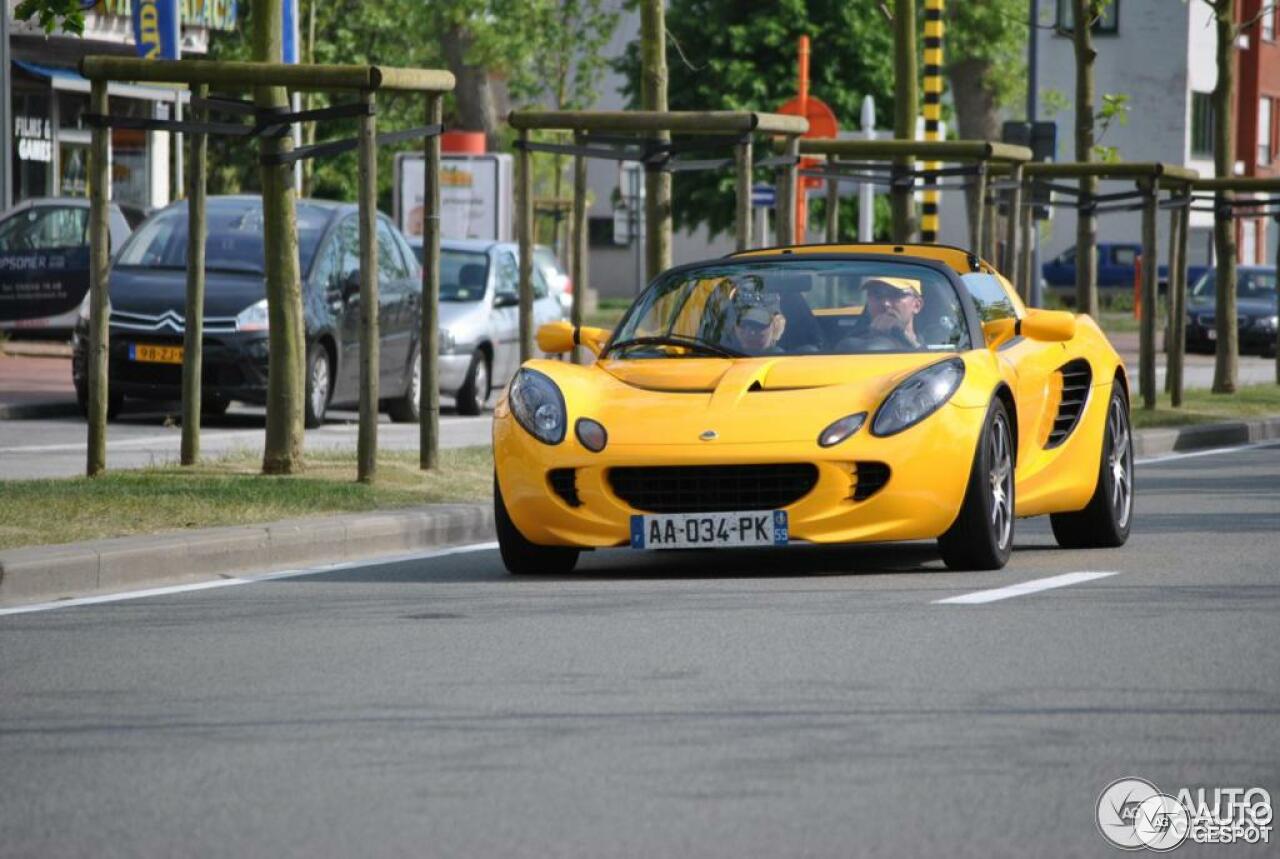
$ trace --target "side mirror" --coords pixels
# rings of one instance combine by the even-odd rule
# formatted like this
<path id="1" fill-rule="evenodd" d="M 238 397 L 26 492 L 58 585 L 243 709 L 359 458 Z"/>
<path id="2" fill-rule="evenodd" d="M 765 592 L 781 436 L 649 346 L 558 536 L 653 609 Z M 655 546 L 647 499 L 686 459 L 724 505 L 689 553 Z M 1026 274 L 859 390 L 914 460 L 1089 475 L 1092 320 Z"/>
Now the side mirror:
<path id="1" fill-rule="evenodd" d="M 341 284 L 341 292 L 344 300 L 350 300 L 353 296 L 357 296 L 360 291 L 360 271 L 358 269 L 348 272 L 344 277 Z"/>
<path id="2" fill-rule="evenodd" d="M 499 293 L 494 297 L 493 308 L 502 308 L 518 306 L 519 302 L 519 296 L 515 293 Z"/>
<path id="3" fill-rule="evenodd" d="M 1030 309 L 1024 319 L 1004 318 L 984 323 L 983 330 L 988 348 L 995 349 L 1017 336 L 1021 336 L 1041 342 L 1061 342 L 1071 340 L 1076 334 L 1076 318 L 1071 312 Z"/>
<path id="4" fill-rule="evenodd" d="M 561 354 L 571 352 L 576 345 L 583 345 L 595 355 L 599 355 L 610 336 L 610 332 L 604 329 L 589 327 L 574 327 L 570 322 L 558 321 L 545 324 L 538 329 L 536 339 L 539 350 L 549 354 Z"/>

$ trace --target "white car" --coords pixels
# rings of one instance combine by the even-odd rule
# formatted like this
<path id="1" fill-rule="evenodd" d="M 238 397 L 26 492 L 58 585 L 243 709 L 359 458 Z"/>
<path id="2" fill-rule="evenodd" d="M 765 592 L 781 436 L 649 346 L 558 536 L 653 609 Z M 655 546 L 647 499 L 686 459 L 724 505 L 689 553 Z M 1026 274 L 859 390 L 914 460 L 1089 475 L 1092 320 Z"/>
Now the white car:
<path id="1" fill-rule="evenodd" d="M 519 275 L 517 243 L 486 240 L 446 240 L 441 241 L 441 255 L 439 388 L 442 395 L 454 397 L 460 414 L 477 415 L 488 405 L 491 390 L 504 386 L 520 365 L 518 289 Z M 541 265 L 533 267 L 534 327 L 568 317 L 559 296 L 554 293 Z M 422 248 L 420 237 L 409 240 L 421 260 Z"/>

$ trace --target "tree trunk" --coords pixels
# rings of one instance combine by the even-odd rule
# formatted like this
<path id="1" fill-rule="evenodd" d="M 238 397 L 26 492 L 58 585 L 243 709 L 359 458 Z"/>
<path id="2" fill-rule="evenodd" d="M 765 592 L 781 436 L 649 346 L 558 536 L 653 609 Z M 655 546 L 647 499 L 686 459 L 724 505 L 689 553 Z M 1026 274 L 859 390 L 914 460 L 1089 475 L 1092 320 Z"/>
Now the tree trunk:
<path id="1" fill-rule="evenodd" d="M 978 58 L 968 58 L 951 63 L 947 68 L 954 102 L 958 137 L 963 140 L 999 140 L 1001 132 L 999 110 L 991 77 L 994 66 L 990 60 Z M 981 204 L 975 187 L 971 185 L 965 189 L 966 204 L 969 221 L 973 221 Z"/>
<path id="2" fill-rule="evenodd" d="M 1075 107 L 1076 162 L 1092 162 L 1095 142 L 1094 110 L 1094 84 L 1093 65 L 1097 54 L 1092 45 L 1091 23 L 1098 0 L 1072 0 L 1074 17 L 1073 22 L 1073 40 L 1076 68 Z M 1076 258 L 1076 311 L 1097 317 L 1098 311 L 1096 242 L 1097 238 L 1096 216 L 1090 211 L 1080 210 L 1077 214 Z M 1089 202 L 1098 192 L 1098 178 L 1090 176 L 1079 179 L 1080 202 Z"/>
<path id="3" fill-rule="evenodd" d="M 916 41 L 916 10 L 914 0 L 896 0 L 894 8 L 895 62 L 895 138 L 902 140 L 914 140 L 916 119 L 918 112 L 918 95 Z M 907 242 L 913 239 L 917 227 L 914 211 L 912 185 L 894 186 L 889 194 L 892 212 L 893 238 L 895 242 Z M 898 168 L 911 169 L 914 159 L 906 158 L 895 161 Z"/>
<path id="4" fill-rule="evenodd" d="M 266 287 L 269 323 L 269 357 L 266 430 L 263 471 L 268 474 L 291 474 L 302 468 L 305 338 L 303 324 L 292 165 L 261 166 Z M 282 6 L 273 0 L 252 0 L 253 31 L 252 56 L 255 61 L 281 62 Z M 261 107 L 288 109 L 288 99 L 284 87 L 256 87 L 254 94 L 255 104 Z M 264 153 L 290 151 L 293 145 L 290 136 L 262 138 L 261 149 Z"/>
<path id="5" fill-rule="evenodd" d="M 501 148 L 501 142 L 497 104 L 487 67 L 468 64 L 467 55 L 474 41 L 473 36 L 462 27 L 454 26 L 447 33 L 441 42 L 446 64 L 457 80 L 454 92 L 460 130 L 485 132 L 488 150 L 495 151 Z"/>
<path id="6" fill-rule="evenodd" d="M 1234 220 L 1230 209 L 1222 205 L 1235 198 L 1232 192 L 1220 192 L 1214 224 L 1216 267 L 1216 320 L 1217 342 L 1214 378 L 1212 390 L 1216 393 L 1232 393 L 1236 390 L 1238 374 L 1238 334 L 1236 305 L 1237 255 Z M 1215 174 L 1219 177 L 1232 177 L 1235 157 L 1232 110 L 1235 99 L 1236 28 L 1235 23 L 1236 0 L 1220 0 L 1213 4 L 1216 18 L 1217 52 L 1217 83 L 1213 92 Z"/>
<path id="7" fill-rule="evenodd" d="M 644 0 L 641 10 L 641 54 L 642 60 L 641 83 L 642 109 L 663 112 L 668 111 L 668 77 L 665 42 L 665 0 Z M 646 169 L 646 279 L 650 280 L 670 267 L 672 262 L 672 178 L 670 173 Z M 654 136 L 661 140 L 670 140 L 670 133 L 664 132 Z"/>

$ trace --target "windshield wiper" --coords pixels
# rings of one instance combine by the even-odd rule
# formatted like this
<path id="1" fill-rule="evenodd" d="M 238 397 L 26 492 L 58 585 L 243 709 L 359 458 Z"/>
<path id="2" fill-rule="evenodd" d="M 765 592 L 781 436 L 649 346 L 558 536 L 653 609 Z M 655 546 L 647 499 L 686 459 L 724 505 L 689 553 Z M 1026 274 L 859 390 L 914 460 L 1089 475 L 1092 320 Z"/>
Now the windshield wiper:
<path id="1" fill-rule="evenodd" d="M 634 346 L 661 345 L 684 347 L 704 354 L 708 354 L 718 357 L 735 358 L 746 357 L 745 353 L 695 338 L 671 334 L 665 335 L 637 337 L 615 342 L 609 348 L 609 352 Z"/>

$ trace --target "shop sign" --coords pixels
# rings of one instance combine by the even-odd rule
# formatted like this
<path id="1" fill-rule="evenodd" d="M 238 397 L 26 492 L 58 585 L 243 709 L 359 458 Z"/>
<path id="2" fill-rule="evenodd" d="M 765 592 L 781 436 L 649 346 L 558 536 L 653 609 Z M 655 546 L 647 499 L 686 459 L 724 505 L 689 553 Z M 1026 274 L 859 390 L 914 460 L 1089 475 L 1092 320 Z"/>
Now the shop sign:
<path id="1" fill-rule="evenodd" d="M 0 321 L 32 319 L 63 314 L 77 307 L 89 288 L 89 249 L 87 245 L 81 247 L 28 251 L 0 252 Z"/>
<path id="2" fill-rule="evenodd" d="M 145 59 L 180 59 L 180 29 L 178 19 L 177 0 L 134 0 L 132 21 L 136 49 L 139 56 Z"/>
<path id="3" fill-rule="evenodd" d="M 48 163 L 52 161 L 52 140 L 50 122 L 47 118 L 16 116 L 15 121 L 15 134 L 18 144 L 18 156 L 20 160 L 25 161 Z"/>
<path id="4" fill-rule="evenodd" d="M 237 22 L 237 0 L 176 0 L 180 5 L 182 26 L 199 27 L 218 30 L 235 30 Z M 133 0 L 100 0 L 98 7 L 100 14 L 133 18 Z"/>

